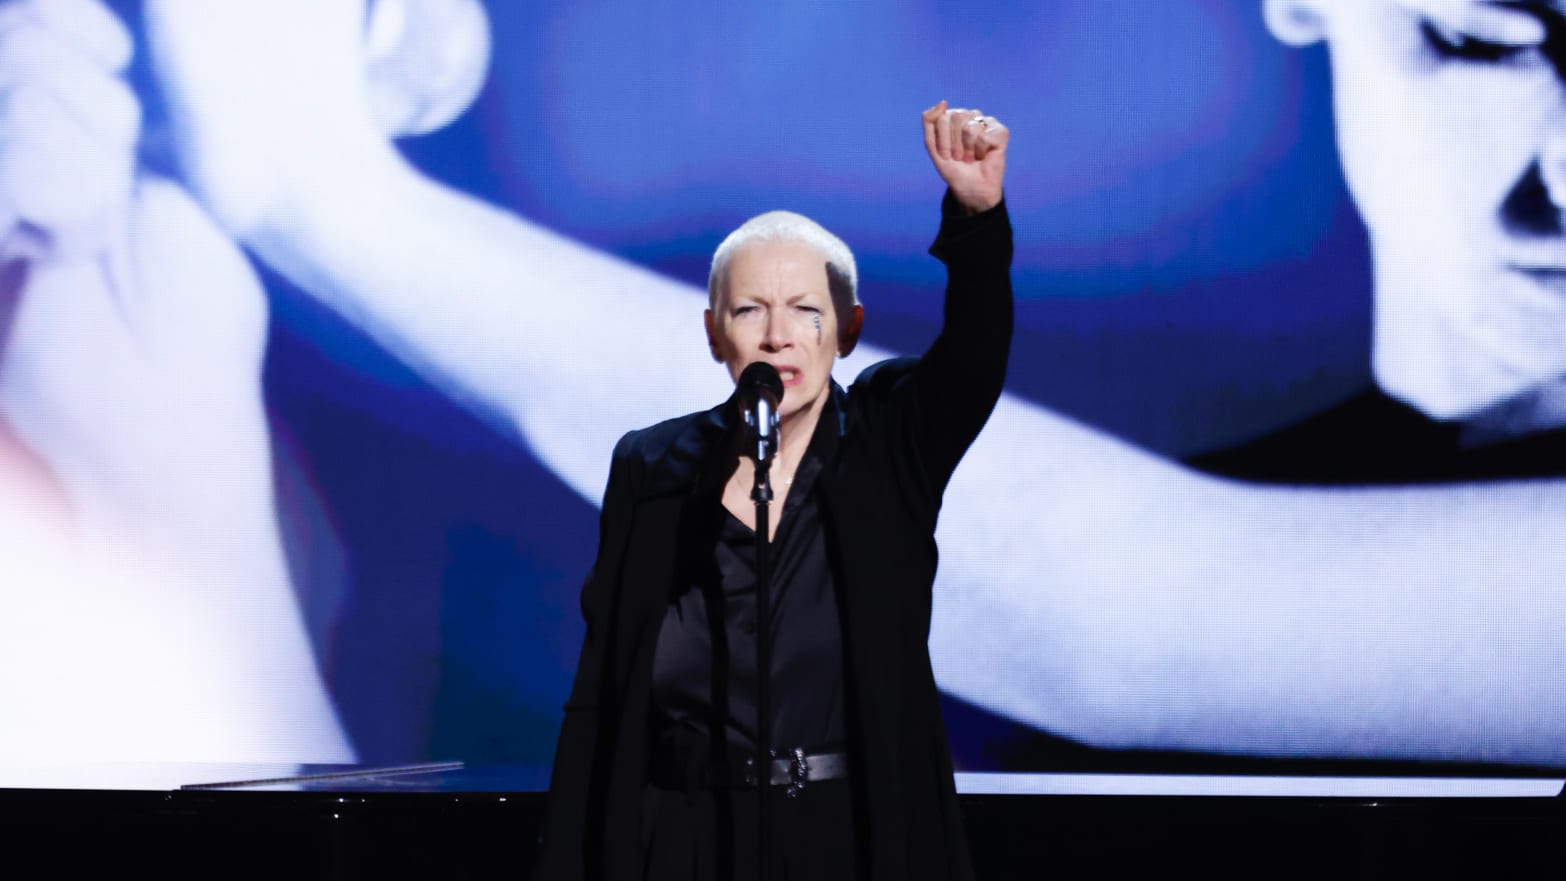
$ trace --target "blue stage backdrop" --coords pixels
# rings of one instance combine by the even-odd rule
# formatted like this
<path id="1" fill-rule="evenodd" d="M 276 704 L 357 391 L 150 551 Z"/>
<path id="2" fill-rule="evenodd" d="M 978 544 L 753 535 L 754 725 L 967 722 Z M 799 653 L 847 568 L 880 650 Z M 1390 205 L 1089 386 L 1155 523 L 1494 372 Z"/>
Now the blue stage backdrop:
<path id="1" fill-rule="evenodd" d="M 7 577 L 4 592 L 45 627 L 12 649 L 34 678 L 68 666 L 81 687 L 5 684 L 38 713 L 91 735 L 0 728 L 6 750 L 55 748 L 54 760 L 172 758 L 158 739 L 178 727 L 188 756 L 216 760 L 462 760 L 548 766 L 583 634 L 577 591 L 592 561 L 609 450 L 624 431 L 723 400 L 728 380 L 708 355 L 701 327 L 710 252 L 743 219 L 779 207 L 811 215 L 855 249 L 867 315 L 864 346 L 836 374 L 844 385 L 876 358 L 918 353 L 939 333 L 944 273 L 925 251 L 938 226 L 941 185 L 924 154 L 918 113 L 942 98 L 996 116 L 1011 128 L 1006 201 L 1016 229 L 1017 326 L 1005 399 L 947 493 L 931 646 L 960 770 L 1376 769 L 1431 773 L 1566 767 L 1563 600 L 1566 445 L 1566 122 L 1561 121 L 1563 8 L 1556 3 L 874 0 L 762 3 L 391 0 L 146 2 L 17 3 L 12 29 L 54 47 L 0 89 L 60 94 L 91 137 L 38 115 L 0 135 L 0 222 L 10 222 L 0 406 L 18 479 L 75 513 L 60 545 L 33 541 L 36 578 L 91 584 L 48 554 L 100 541 L 147 564 L 161 589 L 123 588 L 112 619 Z M 256 289 L 266 310 L 255 362 L 226 341 Z M 135 99 L 140 129 L 116 140 L 124 108 L 102 92 L 122 82 Z M 19 504 L 14 529 L 54 535 L 56 519 Z M 106 59 L 115 22 L 132 49 L 122 71 Z M 80 382 L 51 381 L 59 350 Z M 32 210 L 39 189 L 71 209 Z M 99 425 L 119 400 L 139 415 Z"/>

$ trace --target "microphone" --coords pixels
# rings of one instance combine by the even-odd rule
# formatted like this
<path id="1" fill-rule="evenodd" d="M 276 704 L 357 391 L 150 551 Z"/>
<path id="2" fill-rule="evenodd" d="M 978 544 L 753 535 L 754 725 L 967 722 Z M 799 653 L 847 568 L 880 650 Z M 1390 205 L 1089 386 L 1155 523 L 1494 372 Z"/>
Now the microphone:
<path id="1" fill-rule="evenodd" d="M 778 441 L 778 408 L 783 396 L 783 384 L 777 369 L 766 362 L 753 362 L 742 371 L 737 382 L 737 392 L 745 424 L 749 430 L 746 439 L 747 447 L 754 441 L 754 448 L 744 454 L 754 459 L 759 469 L 768 467 L 776 453 Z"/>

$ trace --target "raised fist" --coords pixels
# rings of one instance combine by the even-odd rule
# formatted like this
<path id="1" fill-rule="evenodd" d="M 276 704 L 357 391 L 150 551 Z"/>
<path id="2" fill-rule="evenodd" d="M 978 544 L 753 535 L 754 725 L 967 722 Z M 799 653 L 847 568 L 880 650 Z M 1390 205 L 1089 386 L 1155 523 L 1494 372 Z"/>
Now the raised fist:
<path id="1" fill-rule="evenodd" d="M 998 120 L 975 110 L 950 108 L 943 101 L 922 113 L 925 145 L 935 167 L 958 201 L 973 214 L 995 207 L 1002 200 L 1006 150 L 1009 142 L 1009 129 Z"/>

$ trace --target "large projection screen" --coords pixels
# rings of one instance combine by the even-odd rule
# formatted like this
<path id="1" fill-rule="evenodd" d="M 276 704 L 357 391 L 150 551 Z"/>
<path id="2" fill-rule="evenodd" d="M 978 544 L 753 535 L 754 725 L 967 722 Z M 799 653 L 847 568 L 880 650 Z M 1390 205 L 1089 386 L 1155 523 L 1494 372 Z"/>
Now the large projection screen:
<path id="1" fill-rule="evenodd" d="M 1006 394 L 946 493 L 930 645 L 958 770 L 981 775 L 1104 772 L 1527 776 L 1566 767 L 1566 232 L 1566 5 L 1557 2 L 1145 0 L 872 0 L 745 4 L 467 0 L 11 0 L 0 12 L 0 707 L 0 755 L 30 762 L 409 762 L 443 759 L 548 767 L 583 633 L 577 593 L 593 557 L 610 451 L 623 432 L 723 401 L 730 387 L 701 330 L 710 253 L 731 228 L 774 207 L 811 215 L 855 249 L 867 317 L 863 344 L 836 372 L 843 385 L 877 359 L 921 352 L 939 332 L 944 273 L 926 251 L 939 223 L 940 183 L 923 151 L 918 112 L 944 98 L 1011 126 L 1006 199 L 1016 230 L 1017 327 Z"/>

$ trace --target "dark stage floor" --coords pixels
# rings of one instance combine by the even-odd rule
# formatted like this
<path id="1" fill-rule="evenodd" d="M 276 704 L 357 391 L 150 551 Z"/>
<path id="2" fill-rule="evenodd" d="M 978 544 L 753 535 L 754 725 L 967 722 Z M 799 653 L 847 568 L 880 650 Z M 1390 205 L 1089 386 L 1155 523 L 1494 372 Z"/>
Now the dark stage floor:
<path id="1" fill-rule="evenodd" d="M 1043 775 L 1021 783 L 1048 794 L 994 794 L 1019 787 L 1017 780 L 962 779 L 971 845 L 981 879 L 1194 877 L 1316 879 L 1557 878 L 1566 868 L 1566 801 L 1558 797 L 1560 781 L 1469 781 L 1290 778 L 1144 778 L 1121 775 Z M 0 878 L 145 876 L 157 878 L 527 878 L 543 804 L 541 768 L 465 767 L 454 764 L 389 769 L 216 766 L 44 769 L 10 774 L 12 788 L 0 788 L 0 845 L 6 851 Z"/>

